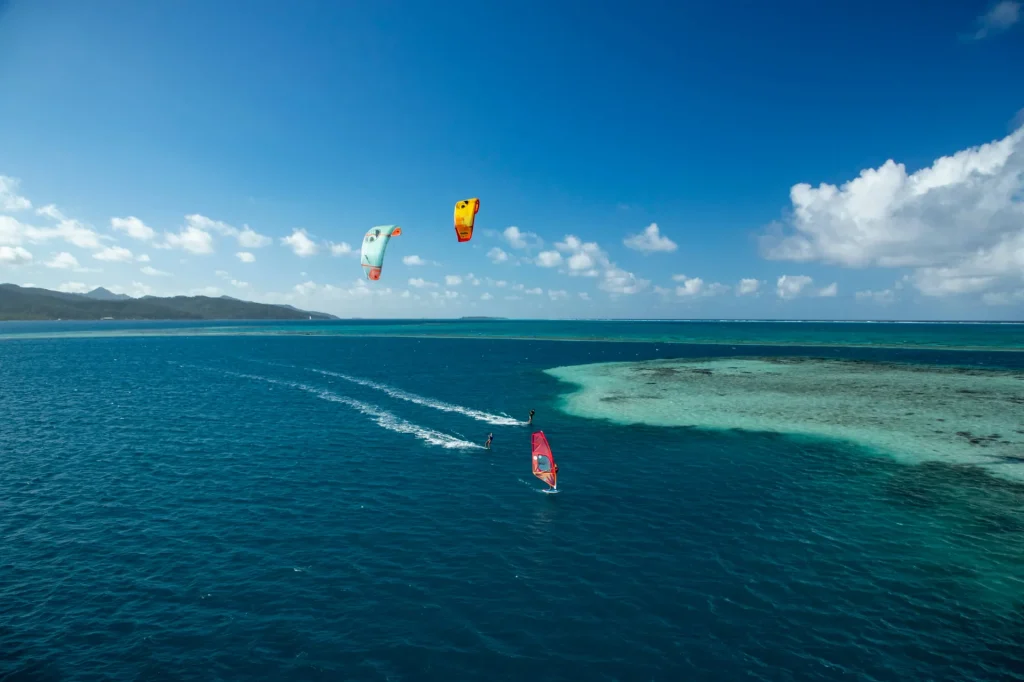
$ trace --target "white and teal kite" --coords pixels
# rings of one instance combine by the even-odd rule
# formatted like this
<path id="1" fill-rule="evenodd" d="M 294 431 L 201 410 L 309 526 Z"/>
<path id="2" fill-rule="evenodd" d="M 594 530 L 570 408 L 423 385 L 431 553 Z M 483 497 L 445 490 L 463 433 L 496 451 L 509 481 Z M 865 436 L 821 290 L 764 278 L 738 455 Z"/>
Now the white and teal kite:
<path id="1" fill-rule="evenodd" d="M 371 228 L 364 236 L 361 249 L 361 264 L 369 280 L 380 280 L 381 273 L 385 251 L 391 237 L 401 235 L 401 228 L 396 225 L 387 225 Z"/>

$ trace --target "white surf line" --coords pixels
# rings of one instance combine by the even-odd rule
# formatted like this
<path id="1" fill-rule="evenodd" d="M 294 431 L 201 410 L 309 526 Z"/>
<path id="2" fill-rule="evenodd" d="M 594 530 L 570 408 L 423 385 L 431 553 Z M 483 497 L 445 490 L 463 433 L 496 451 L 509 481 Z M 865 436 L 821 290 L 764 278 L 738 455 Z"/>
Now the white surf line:
<path id="1" fill-rule="evenodd" d="M 295 388 L 315 395 L 321 399 L 346 405 L 373 419 L 378 425 L 387 430 L 411 435 L 430 444 L 449 449 L 483 449 L 483 446 L 414 424 L 376 406 L 333 393 L 327 390 L 299 383 L 228 371 L 220 370 L 229 375 Z"/>
<path id="2" fill-rule="evenodd" d="M 507 416 L 496 415 L 422 396 L 369 380 L 329 371 L 317 369 L 309 370 L 325 375 L 339 378 L 356 384 L 384 392 L 392 397 L 446 412 L 458 413 L 493 425 L 512 426 L 520 426 L 526 423 Z"/>

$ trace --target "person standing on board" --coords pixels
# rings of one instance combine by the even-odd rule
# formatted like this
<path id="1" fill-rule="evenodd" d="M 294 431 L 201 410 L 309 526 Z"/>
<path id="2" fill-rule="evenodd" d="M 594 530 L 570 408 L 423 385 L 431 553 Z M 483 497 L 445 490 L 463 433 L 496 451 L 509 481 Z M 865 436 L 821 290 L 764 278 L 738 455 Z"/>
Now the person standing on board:
<path id="1" fill-rule="evenodd" d="M 535 410 L 531 409 L 529 413 L 529 418 L 527 424 L 532 424 L 533 419 L 535 412 Z"/>
<path id="2" fill-rule="evenodd" d="M 486 449 L 490 449 L 493 438 L 493 434 L 492 433 L 488 435 L 488 437 L 485 446 Z"/>

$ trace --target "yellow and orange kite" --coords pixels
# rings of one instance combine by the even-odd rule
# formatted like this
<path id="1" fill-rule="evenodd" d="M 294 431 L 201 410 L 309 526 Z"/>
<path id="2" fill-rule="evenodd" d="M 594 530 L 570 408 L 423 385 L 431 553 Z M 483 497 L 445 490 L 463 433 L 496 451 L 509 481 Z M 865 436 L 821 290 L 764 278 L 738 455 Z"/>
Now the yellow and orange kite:
<path id="1" fill-rule="evenodd" d="M 455 203 L 454 218 L 454 226 L 457 234 L 458 242 L 464 242 L 468 241 L 472 238 L 476 214 L 479 210 L 480 202 L 478 198 L 473 198 L 461 201 Z"/>

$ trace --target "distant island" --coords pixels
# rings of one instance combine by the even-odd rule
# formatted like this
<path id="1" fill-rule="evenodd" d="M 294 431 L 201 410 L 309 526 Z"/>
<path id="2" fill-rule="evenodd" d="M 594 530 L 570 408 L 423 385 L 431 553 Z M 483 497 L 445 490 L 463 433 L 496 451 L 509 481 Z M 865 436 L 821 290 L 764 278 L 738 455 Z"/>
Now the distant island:
<path id="1" fill-rule="evenodd" d="M 510 318 L 500 317 L 476 316 L 465 316 L 458 318 L 461 320 L 507 320 Z"/>
<path id="2" fill-rule="evenodd" d="M 41 288 L 22 287 L 14 284 L 0 284 L 0 321 L 59 320 L 302 320 L 335 320 L 340 318 L 326 313 L 301 310 L 289 305 L 273 305 L 240 300 L 231 297 L 185 296 L 164 297 L 146 296 L 136 298 L 123 294 L 115 294 L 102 287 L 83 294 L 58 292 Z"/>

